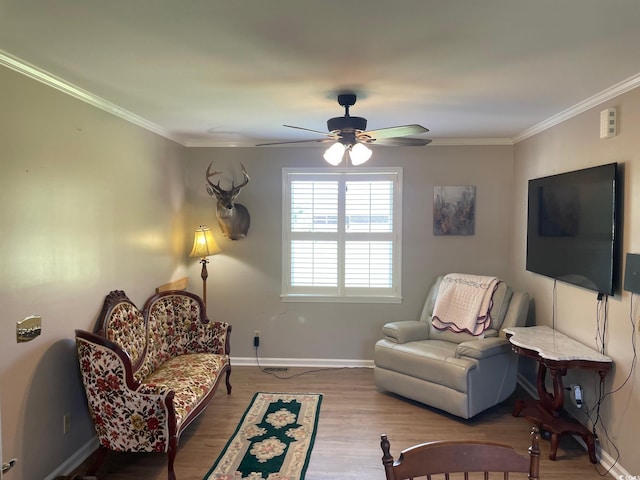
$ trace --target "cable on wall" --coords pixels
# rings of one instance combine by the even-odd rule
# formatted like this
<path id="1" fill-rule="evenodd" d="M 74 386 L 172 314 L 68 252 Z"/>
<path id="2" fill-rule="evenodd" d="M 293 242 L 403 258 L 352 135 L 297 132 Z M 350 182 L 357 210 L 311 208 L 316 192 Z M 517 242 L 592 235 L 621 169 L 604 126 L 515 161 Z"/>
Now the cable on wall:
<path id="1" fill-rule="evenodd" d="M 626 378 L 619 386 L 604 394 L 604 380 L 600 378 L 599 385 L 599 396 L 598 400 L 592 409 L 584 411 L 591 422 L 591 414 L 595 409 L 596 415 L 596 419 L 593 423 L 594 427 L 594 436 L 595 434 L 595 425 L 600 419 L 600 408 L 604 400 L 623 389 L 632 377 L 636 365 L 637 359 L 636 336 L 634 320 L 634 295 L 631 291 L 631 298 L 629 310 L 629 319 L 631 330 L 631 339 L 633 356 L 630 369 Z M 619 450 L 609 435 L 605 425 L 600 421 L 603 430 L 608 442 L 613 448 L 615 452 L 615 459 L 611 466 L 604 472 L 600 472 L 594 464 L 594 468 L 600 476 L 607 476 L 619 460 L 620 454 Z M 606 325 L 606 318 L 608 311 L 605 304 L 605 327 Z M 594 380 L 597 377 L 600 375 L 594 374 Z M 603 328 L 603 339 L 604 337 L 605 329 Z M 603 355 L 604 353 L 604 342 L 603 344 Z"/>
<path id="2" fill-rule="evenodd" d="M 606 329 L 608 317 L 608 296 L 598 292 L 596 314 L 597 325 L 595 341 L 597 348 L 600 353 L 604 354 L 606 342 Z"/>
<path id="3" fill-rule="evenodd" d="M 557 279 L 554 278 L 552 292 L 552 327 L 554 331 L 555 329 L 556 319 L 556 315 L 557 293 Z"/>

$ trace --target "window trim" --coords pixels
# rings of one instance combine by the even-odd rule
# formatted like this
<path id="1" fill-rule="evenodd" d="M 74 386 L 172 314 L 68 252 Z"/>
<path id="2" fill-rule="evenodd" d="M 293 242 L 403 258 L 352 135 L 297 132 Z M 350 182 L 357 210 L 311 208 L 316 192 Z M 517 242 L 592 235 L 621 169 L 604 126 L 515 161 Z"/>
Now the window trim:
<path id="1" fill-rule="evenodd" d="M 402 303 L 402 233 L 403 171 L 402 167 L 366 168 L 353 169 L 349 168 L 292 168 L 284 167 L 282 171 L 282 274 L 281 296 L 282 302 L 316 302 L 339 303 Z M 385 289 L 365 288 L 361 289 L 351 288 L 345 291 L 338 287 L 338 295 L 335 287 L 326 288 L 326 293 L 322 293 L 322 287 L 314 287 L 315 292 L 296 292 L 295 287 L 290 286 L 291 266 L 291 248 L 292 240 L 290 220 L 291 194 L 290 187 L 292 179 L 305 179 L 316 180 L 337 178 L 342 180 L 367 179 L 388 178 L 394 180 L 393 201 L 393 230 L 390 235 L 392 243 L 393 253 L 392 265 L 393 279 L 391 290 Z M 339 251 L 344 250 L 344 230 L 338 231 Z M 367 237 L 375 237 L 376 233 L 365 233 Z M 344 217 L 338 221 L 339 225 L 343 223 Z"/>

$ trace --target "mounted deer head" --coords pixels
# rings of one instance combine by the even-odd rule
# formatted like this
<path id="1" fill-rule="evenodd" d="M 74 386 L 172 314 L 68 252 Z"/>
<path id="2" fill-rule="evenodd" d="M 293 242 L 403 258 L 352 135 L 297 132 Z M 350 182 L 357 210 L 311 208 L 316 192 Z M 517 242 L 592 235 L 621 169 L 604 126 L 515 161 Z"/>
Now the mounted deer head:
<path id="1" fill-rule="evenodd" d="M 216 215 L 220 227 L 224 235 L 232 240 L 237 240 L 246 237 L 250 223 L 250 216 L 248 211 L 244 205 L 235 203 L 236 198 L 240 192 L 241 188 L 248 184 L 249 177 L 245 168 L 241 163 L 243 177 L 243 181 L 237 186 L 232 182 L 231 190 L 225 190 L 220 187 L 220 180 L 215 185 L 209 178 L 223 173 L 218 171 L 211 172 L 212 163 L 208 166 L 206 177 L 208 183 L 207 187 L 207 191 L 211 196 L 215 196 L 217 200 Z"/>

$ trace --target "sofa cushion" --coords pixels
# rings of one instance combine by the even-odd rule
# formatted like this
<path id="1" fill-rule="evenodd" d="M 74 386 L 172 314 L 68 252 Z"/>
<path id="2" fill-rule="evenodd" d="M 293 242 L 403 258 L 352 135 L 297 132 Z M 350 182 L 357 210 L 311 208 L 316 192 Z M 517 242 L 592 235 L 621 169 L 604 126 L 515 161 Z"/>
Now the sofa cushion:
<path id="1" fill-rule="evenodd" d="M 178 427 L 187 414 L 198 405 L 213 388 L 218 378 L 218 374 L 224 365 L 225 359 L 218 354 L 187 354 L 178 356 L 168 360 L 160 366 L 143 381 L 146 386 L 163 385 L 173 390 L 175 394 L 174 401 L 176 419 Z"/>
<path id="2" fill-rule="evenodd" d="M 376 367 L 392 370 L 416 378 L 448 387 L 466 393 L 468 372 L 477 366 L 476 360 L 469 358 L 456 358 L 456 352 L 457 344 L 445 341 L 433 340 L 416 341 L 402 344 L 395 343 L 384 338 L 376 343 L 374 356 Z"/>

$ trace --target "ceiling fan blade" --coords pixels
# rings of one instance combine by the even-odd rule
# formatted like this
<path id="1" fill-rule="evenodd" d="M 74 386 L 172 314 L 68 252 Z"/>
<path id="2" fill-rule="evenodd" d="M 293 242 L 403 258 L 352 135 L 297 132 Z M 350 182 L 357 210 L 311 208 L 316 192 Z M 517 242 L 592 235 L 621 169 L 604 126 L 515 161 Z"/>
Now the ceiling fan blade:
<path id="1" fill-rule="evenodd" d="M 412 125 L 397 126 L 362 132 L 361 135 L 365 135 L 376 139 L 396 137 L 402 137 L 424 133 L 430 131 L 426 128 L 417 124 L 410 124 Z"/>
<path id="2" fill-rule="evenodd" d="M 254 146 L 259 146 L 282 145 L 286 144 L 309 143 L 322 143 L 334 141 L 337 140 L 334 138 L 324 138 L 320 139 L 304 140 L 297 141 L 293 141 L 273 142 L 257 144 Z"/>
<path id="3" fill-rule="evenodd" d="M 305 131 L 311 132 L 323 135 L 332 135 L 332 133 L 330 132 L 324 132 L 306 128 L 297 126 L 287 125 L 282 125 L 285 127 L 292 128 Z"/>
<path id="4" fill-rule="evenodd" d="M 394 137 L 390 138 L 384 138 L 374 140 L 370 143 L 374 145 L 387 146 L 422 146 L 427 145 L 433 141 L 430 139 L 423 139 L 400 137 Z"/>

